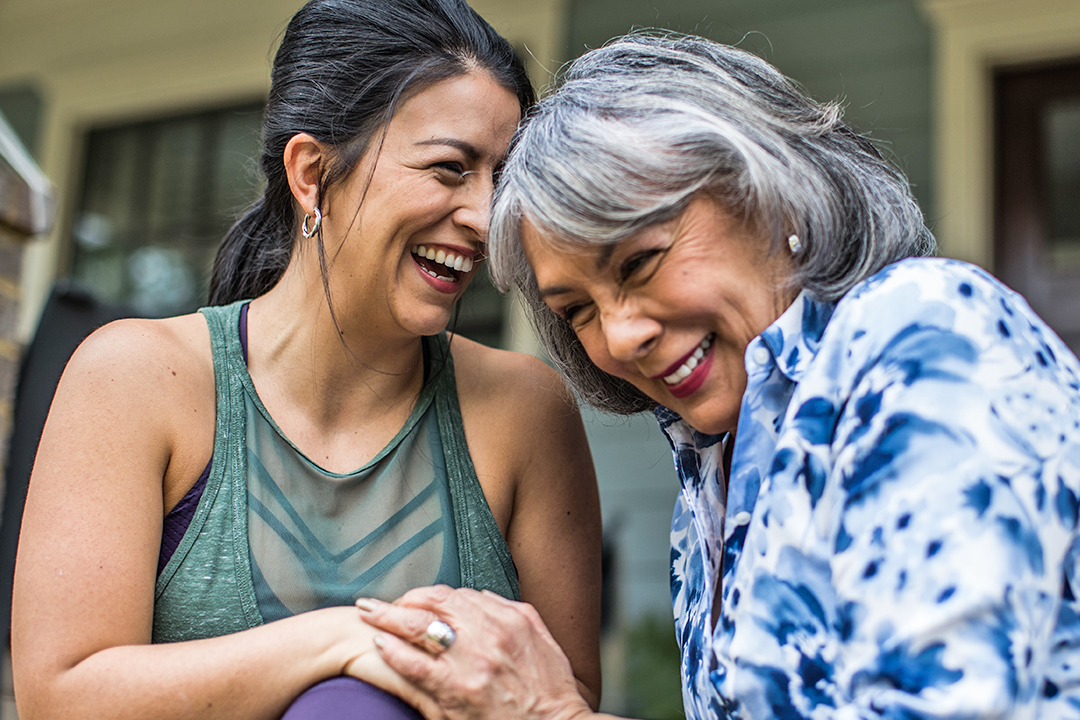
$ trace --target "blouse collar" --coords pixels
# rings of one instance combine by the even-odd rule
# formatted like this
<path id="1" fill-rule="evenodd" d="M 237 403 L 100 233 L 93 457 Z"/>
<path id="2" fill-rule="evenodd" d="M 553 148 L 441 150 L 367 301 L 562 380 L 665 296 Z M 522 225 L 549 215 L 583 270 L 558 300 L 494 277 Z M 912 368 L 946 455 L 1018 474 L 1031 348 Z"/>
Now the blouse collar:
<path id="1" fill-rule="evenodd" d="M 818 352 L 823 334 L 835 307 L 835 303 L 816 300 L 803 289 L 785 312 L 761 334 L 761 338 L 775 358 L 777 368 L 793 383 L 798 383 Z"/>

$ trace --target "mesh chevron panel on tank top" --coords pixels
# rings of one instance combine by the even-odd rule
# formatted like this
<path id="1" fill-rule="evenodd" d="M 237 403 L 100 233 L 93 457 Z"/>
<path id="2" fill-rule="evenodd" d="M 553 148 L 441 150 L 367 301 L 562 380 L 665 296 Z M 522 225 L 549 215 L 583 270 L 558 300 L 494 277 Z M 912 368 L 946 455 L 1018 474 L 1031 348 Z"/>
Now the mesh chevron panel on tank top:
<path id="1" fill-rule="evenodd" d="M 249 549 L 258 608 L 266 622 L 317 608 L 350 604 L 359 596 L 393 600 L 413 587 L 438 583 L 461 584 L 452 509 L 431 383 L 421 396 L 410 417 L 394 439 L 370 463 L 349 474 L 327 472 L 305 456 L 278 430 L 246 377 L 248 524 Z"/>

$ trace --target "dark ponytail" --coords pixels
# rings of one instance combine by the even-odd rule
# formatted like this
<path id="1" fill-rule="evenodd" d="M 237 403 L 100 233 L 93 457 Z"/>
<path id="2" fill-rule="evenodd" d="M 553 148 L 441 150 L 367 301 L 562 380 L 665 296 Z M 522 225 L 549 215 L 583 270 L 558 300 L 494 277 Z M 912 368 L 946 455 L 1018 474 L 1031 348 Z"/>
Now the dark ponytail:
<path id="1" fill-rule="evenodd" d="M 523 114 L 535 99 L 523 65 L 511 45 L 462 0 L 311 0 L 292 18 L 275 57 L 270 94 L 263 119 L 260 169 L 267 183 L 264 195 L 228 231 L 215 258 L 210 285 L 210 305 L 221 305 L 267 293 L 280 279 L 288 266 L 300 220 L 282 161 L 287 142 L 298 133 L 308 133 L 330 149 L 329 162 L 323 167 L 319 185 L 319 203 L 330 189 L 345 179 L 393 115 L 400 102 L 441 80 L 461 75 L 475 68 L 484 70 L 518 97 Z M 320 257 L 325 267 L 320 230 L 318 241 Z"/>

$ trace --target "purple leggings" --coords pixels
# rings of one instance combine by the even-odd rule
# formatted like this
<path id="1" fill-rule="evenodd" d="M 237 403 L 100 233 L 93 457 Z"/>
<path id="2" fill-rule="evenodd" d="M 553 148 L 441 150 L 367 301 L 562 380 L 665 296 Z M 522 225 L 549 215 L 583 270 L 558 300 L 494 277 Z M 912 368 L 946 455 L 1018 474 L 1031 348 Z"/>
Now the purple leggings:
<path id="1" fill-rule="evenodd" d="M 369 684 L 350 677 L 342 676 L 323 681 L 311 687 L 298 697 L 283 715 L 281 720 L 422 720 L 422 716 L 413 708 L 398 698 Z"/>

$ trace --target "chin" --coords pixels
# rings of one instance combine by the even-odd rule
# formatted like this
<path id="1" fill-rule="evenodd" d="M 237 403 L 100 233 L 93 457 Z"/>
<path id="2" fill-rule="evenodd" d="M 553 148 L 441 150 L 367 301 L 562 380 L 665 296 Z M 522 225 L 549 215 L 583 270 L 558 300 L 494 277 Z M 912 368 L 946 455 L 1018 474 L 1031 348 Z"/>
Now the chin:
<path id="1" fill-rule="evenodd" d="M 738 421 L 738 415 L 724 412 L 709 411 L 705 409 L 687 409 L 685 413 L 680 413 L 684 420 L 695 430 L 701 433 L 711 435 L 721 434 L 727 432 L 734 432 Z"/>
<path id="2" fill-rule="evenodd" d="M 430 323 L 412 326 L 408 328 L 414 336 L 432 336 L 440 334 L 448 328 L 449 322 L 443 322 L 439 323 Z"/>
<path id="3" fill-rule="evenodd" d="M 415 317 L 407 321 L 401 324 L 415 335 L 422 336 L 427 336 L 436 335 L 447 329 L 452 317 L 452 312 L 448 309 L 437 312 L 427 313 L 421 317 Z"/>
<path id="4" fill-rule="evenodd" d="M 691 428 L 700 433 L 706 435 L 718 435 L 733 431 L 730 425 L 725 423 L 709 424 L 703 424 L 691 421 L 684 418 Z"/>

